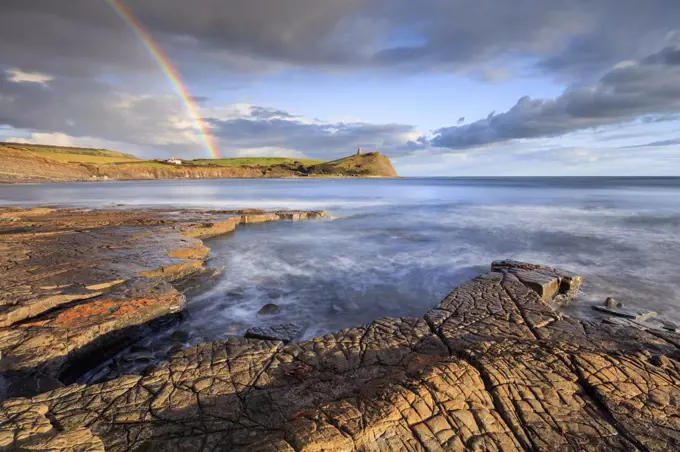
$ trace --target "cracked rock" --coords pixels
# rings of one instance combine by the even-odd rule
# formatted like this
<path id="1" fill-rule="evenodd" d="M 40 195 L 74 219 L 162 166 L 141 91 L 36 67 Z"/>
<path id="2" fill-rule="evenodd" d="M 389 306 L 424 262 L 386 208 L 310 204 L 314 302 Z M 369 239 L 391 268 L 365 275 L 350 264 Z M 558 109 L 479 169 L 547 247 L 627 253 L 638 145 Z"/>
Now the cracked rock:
<path id="1" fill-rule="evenodd" d="M 574 295 L 583 279 L 579 276 L 537 264 L 500 260 L 492 265 L 492 271 L 458 286 L 423 318 L 386 318 L 299 342 L 238 337 L 175 350 L 167 362 L 151 367 L 143 375 L 126 375 L 98 384 L 39 388 L 43 393 L 0 401 L 0 450 L 149 451 L 205 451 L 205 450 L 322 451 L 322 450 L 391 451 L 410 450 L 572 451 L 572 450 L 680 450 L 680 334 L 668 329 L 638 328 L 636 320 L 618 316 L 612 324 L 583 321 L 560 314 L 554 306 Z M 24 312 L 0 329 L 1 367 L 15 371 L 39 369 L 57 372 L 73 364 L 72 358 L 111 333 L 122 341 L 124 328 L 172 311 L 182 304 L 181 294 L 167 283 L 187 271 L 185 260 L 202 267 L 201 246 L 186 236 L 171 249 L 180 250 L 170 261 L 157 260 L 157 250 L 133 251 L 114 239 L 102 255 L 106 272 L 84 270 L 82 279 L 60 266 L 66 276 L 48 273 L 56 258 L 48 252 L 33 261 L 45 283 L 10 268 L 17 290 L 3 297 L 5 320 L 8 312 Z M 157 244 L 155 234 L 138 235 L 144 228 L 178 228 L 162 239 L 181 236 L 185 230 L 190 236 L 209 236 L 244 222 L 270 221 L 274 216 L 263 211 L 188 213 L 189 221 L 158 223 L 158 217 L 126 214 L 134 222 L 136 242 Z M 33 231 L 72 217 L 74 211 L 12 212 L 12 228 L 26 227 L 27 217 Z M 66 242 L 80 247 L 93 241 L 103 246 L 100 221 L 114 221 L 105 214 L 77 214 L 84 217 L 78 240 Z M 31 293 L 40 301 L 77 283 L 103 293 L 88 298 L 31 305 Z M 153 267 L 138 265 L 146 275 L 110 273 L 114 267 L 107 252 L 165 264 Z M 25 266 L 31 259 L 26 253 L 21 232 L 13 241 L 0 234 L 0 257 L 8 267 L 8 255 Z M 276 218 L 301 219 L 296 212 L 276 213 Z M 47 236 L 34 238 L 43 247 Z M 280 326 L 287 335 L 293 327 Z"/>

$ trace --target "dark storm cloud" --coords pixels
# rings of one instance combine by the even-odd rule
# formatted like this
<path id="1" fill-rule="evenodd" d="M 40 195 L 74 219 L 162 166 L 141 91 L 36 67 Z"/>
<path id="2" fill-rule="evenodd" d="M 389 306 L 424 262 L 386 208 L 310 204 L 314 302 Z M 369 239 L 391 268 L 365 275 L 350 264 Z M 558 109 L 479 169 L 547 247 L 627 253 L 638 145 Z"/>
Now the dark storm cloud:
<path id="1" fill-rule="evenodd" d="M 290 0 L 122 0 L 185 74 L 217 78 L 237 71 L 263 72 L 285 67 L 344 71 L 377 69 L 410 72 L 443 71 L 474 74 L 475 78 L 500 80 L 527 69 L 563 78 L 574 86 L 557 99 L 545 101 L 522 98 L 512 110 L 474 123 L 440 130 L 433 142 L 437 146 L 462 148 L 518 138 L 549 136 L 653 114 L 660 119 L 678 112 L 677 46 L 647 57 L 665 41 L 680 38 L 671 34 L 680 27 L 678 0 L 521 0 L 513 3 L 506 0 Z M 46 85 L 5 82 L 0 95 L 0 126 L 154 144 L 159 142 L 158 132 L 174 137 L 182 133 L 171 117 L 186 114 L 176 99 L 131 96 L 102 81 L 123 85 L 139 75 L 158 74 L 158 69 L 136 36 L 104 0 L 3 0 L 0 4 L 0 71 L 13 69 L 43 73 L 55 78 Z M 217 133 L 227 141 L 237 137 L 243 147 L 278 146 L 314 153 L 371 145 L 388 147 L 399 153 L 415 152 L 431 145 L 427 139 L 405 139 L 412 126 L 356 124 L 306 124 L 288 113 L 258 106 L 244 119 L 213 118 Z M 628 58 L 640 61 L 639 65 L 606 72 L 610 66 Z M 185 146 L 181 142 L 159 140 L 166 146 Z M 515 62 L 511 72 L 504 64 Z M 196 97 L 205 107 L 208 99 Z"/>
<path id="2" fill-rule="evenodd" d="M 665 35 L 679 27 L 680 13 L 676 0 L 554 0 L 524 0 L 510 4 L 505 0 L 424 0 L 416 2 L 405 0 L 248 0 L 138 0 L 124 2 L 162 45 L 175 58 L 199 61 L 247 71 L 266 70 L 272 64 L 349 69 L 385 67 L 408 70 L 441 70 L 470 71 L 499 57 L 533 58 L 542 70 L 564 74 L 596 71 L 622 59 L 636 58 L 656 46 Z M 48 0 L 4 0 L 0 8 L 0 63 L 28 70 L 65 74 L 82 74 L 114 69 L 134 71 L 154 69 L 136 37 L 104 1 L 74 0 L 63 2 Z M 503 69 L 485 68 L 485 73 Z"/>
<path id="3" fill-rule="evenodd" d="M 463 149 L 516 139 L 558 136 L 578 130 L 629 121 L 644 115 L 670 113 L 680 111 L 680 62 L 677 57 L 680 46 L 667 48 L 645 58 L 639 63 L 630 63 L 619 65 L 606 74 L 595 84 L 567 89 L 560 97 L 550 100 L 542 100 L 522 97 L 513 108 L 504 113 L 490 115 L 486 118 L 467 125 L 449 127 L 438 130 L 432 141 L 433 146 L 457 149 Z"/>
<path id="4" fill-rule="evenodd" d="M 79 0 L 63 2 L 44 0 L 29 1 L 15 0 L 4 0 L 0 6 L 0 68 L 16 67 L 26 71 L 39 71 L 51 74 L 87 75 L 115 70 L 147 70 L 155 68 L 153 63 L 135 37 L 107 5 L 105 1 L 89 1 Z"/>

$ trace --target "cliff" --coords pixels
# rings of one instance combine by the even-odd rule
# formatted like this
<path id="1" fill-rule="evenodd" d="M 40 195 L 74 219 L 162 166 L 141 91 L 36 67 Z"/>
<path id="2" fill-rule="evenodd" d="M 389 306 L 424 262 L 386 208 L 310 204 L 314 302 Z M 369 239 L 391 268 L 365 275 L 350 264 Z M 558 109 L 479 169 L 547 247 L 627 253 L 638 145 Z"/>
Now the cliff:
<path id="1" fill-rule="evenodd" d="M 77 181 L 91 180 L 93 174 L 90 168 L 80 164 L 67 163 L 44 157 L 28 152 L 11 148 L 0 146 L 0 182 L 9 183 L 34 182 Z"/>
<path id="2" fill-rule="evenodd" d="M 200 179 L 241 178 L 341 177 L 398 177 L 387 156 L 377 153 L 357 155 L 334 161 L 317 164 L 311 164 L 290 159 L 283 163 L 271 165 L 223 165 L 221 161 L 201 161 L 199 165 L 188 161 L 181 165 L 174 165 L 156 161 L 142 161 L 126 154 L 102 150 L 76 150 L 71 153 L 66 152 L 67 148 L 34 147 L 22 148 L 18 145 L 0 145 L 0 183 L 89 181 L 104 180 Z"/>

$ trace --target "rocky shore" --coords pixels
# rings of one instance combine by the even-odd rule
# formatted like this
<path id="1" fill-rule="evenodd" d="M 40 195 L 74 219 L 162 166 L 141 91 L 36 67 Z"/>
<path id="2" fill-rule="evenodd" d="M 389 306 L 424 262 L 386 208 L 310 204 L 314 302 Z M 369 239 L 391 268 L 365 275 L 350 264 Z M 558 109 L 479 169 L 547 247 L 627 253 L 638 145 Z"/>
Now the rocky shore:
<path id="1" fill-rule="evenodd" d="M 72 382 L 94 365 L 134 342 L 149 329 L 176 320 L 185 305 L 184 293 L 206 282 L 220 270 L 206 266 L 209 251 L 202 239 L 230 232 L 240 225 L 281 220 L 302 220 L 328 217 L 324 212 L 268 212 L 257 210 L 226 211 L 164 210 L 94 210 L 37 208 L 29 210 L 6 208 L 0 211 L 0 268 L 3 276 L 0 280 L 0 376 L 4 381 L 5 393 L 22 395 L 45 386 Z"/>
<path id="2" fill-rule="evenodd" d="M 421 318 L 389 318 L 297 343 L 249 338 L 231 338 L 177 351 L 167 362 L 140 375 L 129 375 L 96 385 L 73 384 L 79 374 L 137 339 L 149 326 L 158 327 L 176 317 L 185 304 L 183 293 L 215 275 L 205 264 L 208 250 L 200 239 L 227 232 L 244 223 L 321 218 L 324 212 L 198 211 L 95 211 L 39 209 L 2 209 L 0 213 L 0 317 L 0 369 L 11 397 L 0 403 L 0 450 L 67 450 L 71 451 L 182 450 L 322 451 L 329 450 L 680 450 L 680 334 L 666 329 L 644 328 L 623 322 L 582 321 L 562 315 L 557 308 L 577 294 L 582 277 L 548 267 L 511 261 L 494 262 L 489 272 L 459 286 Z"/>

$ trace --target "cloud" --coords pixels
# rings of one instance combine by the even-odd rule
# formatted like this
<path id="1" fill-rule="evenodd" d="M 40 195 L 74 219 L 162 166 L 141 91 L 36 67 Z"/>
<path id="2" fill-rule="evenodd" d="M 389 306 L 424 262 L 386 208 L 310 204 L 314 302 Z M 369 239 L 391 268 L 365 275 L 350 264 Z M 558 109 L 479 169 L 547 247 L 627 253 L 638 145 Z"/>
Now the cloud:
<path id="1" fill-rule="evenodd" d="M 194 98 L 225 152 L 249 152 L 260 149 L 275 152 L 300 152 L 318 157 L 339 156 L 358 146 L 390 152 L 397 156 L 423 152 L 432 146 L 461 149 L 518 139 L 557 136 L 581 129 L 619 123 L 636 118 L 651 122 L 677 119 L 680 10 L 676 0 L 599 0 L 594 2 L 567 0 L 523 0 L 507 7 L 507 0 L 422 0 L 288 0 L 282 3 L 269 0 L 121 0 L 178 67 L 182 77 L 190 82 Z M 74 139 L 101 139 L 143 147 L 149 155 L 168 152 L 185 156 L 201 156 L 206 152 L 192 120 L 177 97 L 156 92 L 164 87 L 138 85 L 159 80 L 159 69 L 133 31 L 104 1 L 3 0 L 0 17 L 0 124 L 30 133 L 63 134 Z M 296 71 L 351 72 L 373 71 L 379 74 L 443 72 L 467 75 L 478 81 L 499 82 L 518 76 L 546 76 L 570 86 L 561 97 L 550 100 L 522 98 L 512 110 L 470 123 L 469 115 L 425 138 L 410 124 L 371 124 L 358 121 L 326 121 L 300 117 L 274 107 L 247 105 L 217 105 L 225 85 L 255 80 L 254 74 L 291 69 Z"/>
<path id="2" fill-rule="evenodd" d="M 7 71 L 7 77 L 10 82 L 19 83 L 35 83 L 40 84 L 46 86 L 47 82 L 53 80 L 52 76 L 44 74 L 37 72 L 24 72 L 20 70 L 16 69 L 11 69 Z"/>
<path id="3" fill-rule="evenodd" d="M 413 126 L 400 124 L 374 124 L 362 122 L 326 122 L 318 120 L 312 121 L 278 110 L 255 106 L 251 106 L 249 113 L 239 117 L 213 118 L 208 119 L 213 133 L 227 149 L 234 151 L 242 151 L 253 148 L 271 148 L 295 150 L 304 153 L 305 156 L 325 159 L 342 157 L 352 153 L 356 148 L 361 147 L 368 151 L 375 150 L 393 155 L 401 155 L 410 151 L 408 141 L 422 136 Z"/>
<path id="4" fill-rule="evenodd" d="M 250 72 L 264 71 L 287 66 L 344 70 L 383 68 L 411 71 L 436 71 L 479 72 L 479 77 L 494 80 L 504 79 L 510 75 L 505 68 L 492 62 L 509 58 L 527 59 L 540 70 L 562 75 L 595 73 L 621 60 L 638 58 L 665 39 L 672 39 L 680 21 L 680 11 L 675 0 L 600 0 L 596 2 L 524 0 L 508 8 L 506 0 L 426 0 L 419 2 L 403 0 L 289 0 L 285 2 L 228 0 L 127 0 L 125 4 L 165 50 L 173 49 L 173 57 L 181 61 L 205 63 Z M 135 36 L 106 3 L 83 0 L 56 2 L 49 0 L 4 0 L 0 17 L 0 61 L 23 70 L 65 75 L 80 75 L 116 71 L 151 71 L 155 66 Z M 26 24 L 30 24 L 31 33 L 25 33 Z"/>
<path id="5" fill-rule="evenodd" d="M 103 82 L 87 79 L 76 79 L 68 77 L 55 77 L 45 84 L 19 81 L 10 74 L 0 74 L 0 84 L 2 91 L 0 98 L 0 123 L 18 130 L 43 133 L 61 133 L 75 138 L 88 137 L 160 148 L 172 145 L 188 149 L 200 147 L 200 138 L 194 128 L 193 122 L 188 116 L 184 106 L 175 95 L 138 95 L 123 91 Z"/>
<path id="6" fill-rule="evenodd" d="M 143 155 L 145 148 L 122 142 L 101 139 L 99 138 L 82 136 L 76 137 L 61 133 L 49 133 L 33 132 L 23 136 L 16 136 L 10 135 L 2 137 L 2 141 L 18 143 L 42 144 L 47 145 L 71 147 L 80 147 L 100 149 L 104 149 L 124 151 L 136 155 Z"/>
<path id="7" fill-rule="evenodd" d="M 642 118 L 642 122 L 647 124 L 666 122 L 680 120 L 680 114 L 665 114 L 661 115 L 652 115 Z"/>
<path id="8" fill-rule="evenodd" d="M 679 146 L 680 146 L 680 138 L 675 138 L 677 139 L 661 140 L 652 142 L 644 144 L 629 146 L 624 147 L 627 149 L 637 148 L 654 147 Z"/>
<path id="9" fill-rule="evenodd" d="M 206 153 L 201 137 L 192 118 L 188 116 L 184 106 L 174 95 L 137 95 L 119 90 L 106 83 L 67 77 L 55 77 L 48 82 L 50 90 L 45 90 L 41 84 L 18 82 L 6 74 L 0 81 L 4 88 L 0 101 L 0 122 L 18 130 L 33 132 L 31 140 L 53 138 L 61 143 L 100 140 L 116 143 L 127 143 L 142 151 L 142 156 L 175 155 L 186 157 L 204 157 Z M 340 157 L 351 153 L 358 147 L 396 154 L 408 152 L 407 142 L 422 135 L 413 126 L 398 124 L 373 124 L 362 122 L 327 122 L 307 119 L 276 108 L 243 104 L 229 104 L 212 108 L 202 107 L 201 113 L 224 154 L 271 153 L 317 157 L 322 159 Z"/>
<path id="10" fill-rule="evenodd" d="M 503 114 L 490 114 L 487 118 L 465 125 L 448 127 L 437 130 L 432 141 L 433 146 L 455 149 L 463 149 L 517 139 L 553 137 L 584 129 L 620 123 L 648 115 L 661 115 L 680 111 L 680 47 L 668 47 L 637 62 L 616 65 L 595 84 L 569 88 L 557 99 L 545 100 L 522 97 L 513 108 Z"/>
<path id="11" fill-rule="evenodd" d="M 294 118 L 294 116 L 289 113 L 284 111 L 266 107 L 256 106 L 250 106 L 250 116 L 258 119 L 265 120 L 273 119 L 290 118 Z"/>

